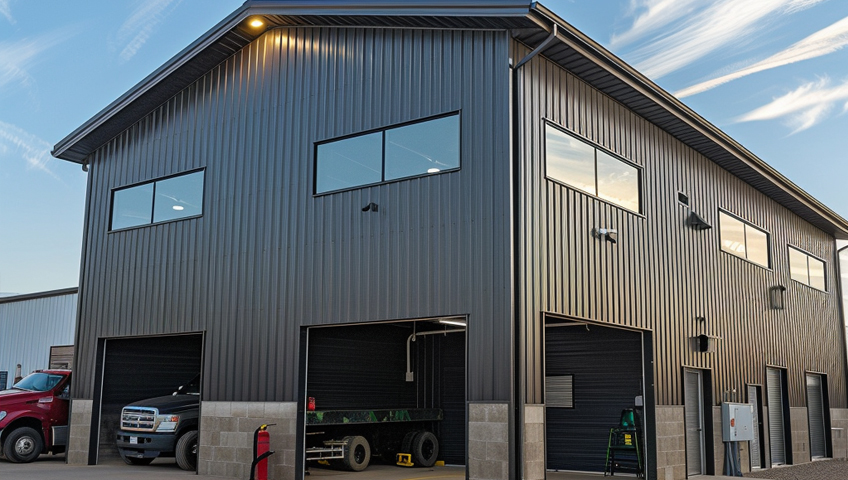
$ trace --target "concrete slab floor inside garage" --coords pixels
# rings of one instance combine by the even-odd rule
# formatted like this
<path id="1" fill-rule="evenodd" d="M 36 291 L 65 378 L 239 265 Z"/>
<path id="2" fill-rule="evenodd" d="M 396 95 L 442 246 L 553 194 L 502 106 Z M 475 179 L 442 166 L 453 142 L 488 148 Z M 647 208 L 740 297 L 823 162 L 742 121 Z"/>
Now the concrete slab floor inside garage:
<path id="1" fill-rule="evenodd" d="M 308 479 L 347 480 L 445 480 L 458 480 L 465 479 L 465 466 L 450 466 L 426 468 L 401 468 L 391 465 L 369 465 L 366 471 L 360 472 L 343 471 L 320 467 L 310 466 Z"/>

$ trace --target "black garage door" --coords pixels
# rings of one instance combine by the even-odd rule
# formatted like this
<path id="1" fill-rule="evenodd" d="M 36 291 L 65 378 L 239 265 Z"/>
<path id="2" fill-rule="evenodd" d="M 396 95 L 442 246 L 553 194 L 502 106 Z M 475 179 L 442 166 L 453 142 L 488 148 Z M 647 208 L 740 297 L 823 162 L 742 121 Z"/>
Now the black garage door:
<path id="1" fill-rule="evenodd" d="M 115 441 L 115 433 L 118 428 L 121 409 L 128 404 L 142 399 L 171 394 L 181 385 L 186 383 L 200 372 L 203 336 L 199 334 L 183 335 L 112 339 L 105 340 L 105 352 L 102 372 L 101 409 L 99 445 L 99 461 L 118 457 Z"/>
<path id="2" fill-rule="evenodd" d="M 558 377 L 550 380 L 567 379 L 571 386 L 572 408 L 560 407 L 548 407 L 546 414 L 547 452 L 547 469 L 590 471 L 603 471 L 610 429 L 618 425 L 622 409 L 634 407 L 636 397 L 642 394 L 642 361 L 641 334 L 629 331 L 592 325 L 587 328 L 583 324 L 574 326 L 548 327 L 545 332 L 546 363 L 545 370 L 546 377 Z"/>

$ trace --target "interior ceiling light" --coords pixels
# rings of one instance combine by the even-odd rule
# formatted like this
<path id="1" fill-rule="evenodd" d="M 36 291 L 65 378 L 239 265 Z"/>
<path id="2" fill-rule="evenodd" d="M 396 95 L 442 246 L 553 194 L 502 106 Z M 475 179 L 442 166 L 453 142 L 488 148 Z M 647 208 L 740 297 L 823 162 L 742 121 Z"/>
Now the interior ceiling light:
<path id="1" fill-rule="evenodd" d="M 176 211 L 180 211 L 184 210 L 184 207 L 180 205 L 174 205 L 173 204 L 172 209 Z"/>
<path id="2" fill-rule="evenodd" d="M 442 319 L 438 321 L 440 324 L 444 324 L 458 326 L 465 327 L 466 325 L 465 321 L 464 320 L 456 319 Z"/>
<path id="3" fill-rule="evenodd" d="M 438 168 L 429 168 L 427 171 L 427 173 L 436 173 L 440 172 L 440 169 Z"/>
<path id="4" fill-rule="evenodd" d="M 256 28 L 262 27 L 264 24 L 264 22 L 260 19 L 256 18 L 252 20 L 249 23 L 250 26 Z"/>

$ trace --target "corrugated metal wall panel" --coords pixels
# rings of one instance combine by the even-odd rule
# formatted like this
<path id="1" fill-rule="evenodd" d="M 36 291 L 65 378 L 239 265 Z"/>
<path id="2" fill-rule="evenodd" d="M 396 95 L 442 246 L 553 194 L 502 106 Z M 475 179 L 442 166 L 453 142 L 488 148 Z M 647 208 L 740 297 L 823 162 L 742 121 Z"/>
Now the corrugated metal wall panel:
<path id="1" fill-rule="evenodd" d="M 199 331 L 207 331 L 204 396 L 208 400 L 295 400 L 299 330 L 304 325 L 469 314 L 469 400 L 508 400 L 511 392 L 511 351 L 508 123 L 508 38 L 506 32 L 471 32 L 290 28 L 269 31 L 92 155 L 82 303 L 85 330 L 80 333 L 80 381 L 75 396 L 91 397 L 96 337 Z M 458 109 L 461 113 L 461 171 L 316 197 L 312 197 L 313 142 Z M 108 234 L 110 189 L 203 166 L 206 170 L 203 217 Z M 363 213 L 360 208 L 370 202 L 379 204 L 379 213 Z"/>
<path id="2" fill-rule="evenodd" d="M 10 386 L 14 377 L 17 364 L 21 364 L 23 377 L 35 369 L 44 369 L 49 368 L 50 347 L 58 345 L 72 345 L 74 341 L 78 294 L 69 294 L 0 303 L 0 371 L 9 371 L 7 387 Z"/>
<path id="3" fill-rule="evenodd" d="M 524 266 L 517 287 L 526 301 L 519 307 L 525 334 L 527 388 L 524 395 L 528 403 L 542 402 L 539 331 L 540 313 L 547 312 L 649 330 L 654 334 L 656 400 L 659 405 L 682 405 L 682 366 L 712 370 L 714 377 L 714 404 L 724 390 L 742 391 L 746 383 L 765 384 L 765 364 L 787 366 L 789 399 L 793 406 L 805 406 L 805 371 L 825 372 L 834 380 L 828 392 L 832 407 L 846 407 L 845 347 L 840 336 L 839 306 L 835 284 L 835 240 L 648 121 L 540 55 L 524 65 L 519 73 L 520 131 L 518 141 L 522 160 L 517 180 L 523 192 L 516 219 L 522 238 L 516 249 Z M 634 214 L 545 178 L 543 119 L 562 126 L 642 167 L 642 215 Z M 772 268 L 764 268 L 719 250 L 718 209 L 724 209 L 769 232 Z M 786 245 L 796 245 L 827 261 L 828 292 L 817 291 L 790 279 Z M 699 232 L 685 225 L 689 210 L 677 201 L 678 190 L 688 195 L 693 208 L 714 227 Z M 698 353 L 689 348 L 689 338 L 702 333 L 718 337 L 716 353 Z M 787 286 L 784 311 L 769 308 L 768 288 L 777 285 Z M 617 228 L 619 241 L 614 246 L 591 237 L 593 227 Z M 513 58 L 523 58 L 530 50 L 514 41 Z"/>

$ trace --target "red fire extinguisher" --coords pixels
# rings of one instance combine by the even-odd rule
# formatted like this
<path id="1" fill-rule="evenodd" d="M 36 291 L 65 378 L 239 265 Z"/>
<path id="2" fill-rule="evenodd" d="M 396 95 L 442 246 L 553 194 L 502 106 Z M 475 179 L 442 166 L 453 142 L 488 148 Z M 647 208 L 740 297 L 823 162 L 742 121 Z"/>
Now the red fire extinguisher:
<path id="1" fill-rule="evenodd" d="M 253 452 L 254 459 L 252 463 L 251 470 L 250 480 L 268 480 L 267 472 L 268 470 L 267 462 L 267 458 L 276 452 L 270 450 L 270 436 L 266 428 L 276 424 L 264 424 L 255 430 L 254 439 L 254 445 Z"/>

